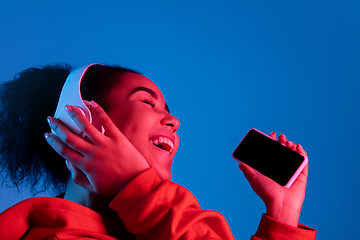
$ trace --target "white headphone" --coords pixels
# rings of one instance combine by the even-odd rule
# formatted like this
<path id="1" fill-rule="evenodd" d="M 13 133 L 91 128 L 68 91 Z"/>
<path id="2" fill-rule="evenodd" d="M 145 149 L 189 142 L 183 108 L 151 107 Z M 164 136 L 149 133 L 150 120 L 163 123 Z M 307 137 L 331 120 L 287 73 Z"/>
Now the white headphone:
<path id="1" fill-rule="evenodd" d="M 82 79 L 89 68 L 94 65 L 101 65 L 103 64 L 94 63 L 92 64 L 78 68 L 71 72 L 67 78 L 63 86 L 55 113 L 54 117 L 61 120 L 63 124 L 67 127 L 74 133 L 84 138 L 86 136 L 78 127 L 73 120 L 65 110 L 64 108 L 66 104 L 77 107 L 90 122 L 91 123 L 104 134 L 104 129 L 97 118 L 93 117 L 91 113 L 89 108 L 90 104 L 88 101 L 82 99 L 80 88 Z"/>

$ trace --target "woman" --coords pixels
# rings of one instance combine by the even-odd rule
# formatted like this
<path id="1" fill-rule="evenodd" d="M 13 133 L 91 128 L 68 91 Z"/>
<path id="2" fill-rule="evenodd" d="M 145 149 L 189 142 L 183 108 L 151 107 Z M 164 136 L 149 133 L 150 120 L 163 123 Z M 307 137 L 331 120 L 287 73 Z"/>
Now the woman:
<path id="1" fill-rule="evenodd" d="M 82 97 L 91 102 L 90 109 L 93 115 L 99 119 L 105 131 L 104 135 L 89 122 L 77 108 L 67 105 L 66 110 L 86 136 L 85 140 L 74 134 L 57 119 L 53 117 L 61 87 L 72 67 L 66 66 L 50 66 L 26 70 L 15 77 L 14 81 L 4 84 L 2 88 L 1 142 L 4 150 L 2 154 L 2 169 L 7 171 L 8 177 L 16 185 L 29 180 L 33 191 L 42 178 L 46 187 L 52 187 L 65 193 L 55 198 L 33 198 L 22 202 L 0 214 L 0 239 L 68 239 L 72 238 L 123 239 L 233 239 L 232 233 L 225 219 L 218 212 L 201 210 L 195 198 L 189 191 L 178 185 L 171 182 L 171 165 L 178 146 L 177 132 L 179 120 L 172 116 L 161 92 L 151 80 L 134 71 L 125 68 L 97 65 L 91 66 L 84 76 L 81 87 Z M 286 189 L 243 164 L 240 167 L 256 193 L 262 198 L 268 210 L 263 216 L 257 232 L 251 239 L 315 239 L 315 230 L 297 224 L 304 198 L 307 175 L 307 166 L 290 189 Z M 286 139 L 285 135 L 280 135 L 278 141 L 299 153 L 306 154 L 300 145 L 296 145 Z M 39 99 L 39 94 L 34 88 L 47 93 L 44 99 Z M 46 116 L 53 133 L 47 132 L 45 120 Z M 39 136 L 46 131 L 45 138 L 49 146 Z M 66 159 L 66 167 L 59 155 Z M 276 138 L 275 132 L 270 136 Z"/>

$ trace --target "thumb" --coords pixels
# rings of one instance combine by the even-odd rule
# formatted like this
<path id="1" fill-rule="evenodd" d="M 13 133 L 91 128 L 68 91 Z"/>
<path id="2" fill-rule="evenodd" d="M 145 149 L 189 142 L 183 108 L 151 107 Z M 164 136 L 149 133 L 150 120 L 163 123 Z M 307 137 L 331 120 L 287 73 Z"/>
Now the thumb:
<path id="1" fill-rule="evenodd" d="M 258 172 L 249 166 L 245 164 L 240 164 L 239 168 L 241 169 L 244 174 L 245 177 L 249 183 L 254 192 L 263 200 L 266 205 L 267 203 L 267 198 L 266 200 L 267 191 L 270 189 L 274 189 L 273 187 L 274 183 L 273 181 L 262 174 Z"/>
<path id="2" fill-rule="evenodd" d="M 240 171 L 241 170 L 244 174 L 245 178 L 247 179 L 250 184 L 257 178 L 259 177 L 260 173 L 259 173 L 249 166 L 246 164 L 243 163 L 239 164 Z"/>
<path id="3" fill-rule="evenodd" d="M 75 183 L 80 186 L 90 191 L 91 192 L 93 192 L 93 188 L 86 175 L 78 168 L 69 162 L 67 160 L 67 165 L 69 165 L 68 167 L 71 173 L 71 176 L 74 182 Z"/>

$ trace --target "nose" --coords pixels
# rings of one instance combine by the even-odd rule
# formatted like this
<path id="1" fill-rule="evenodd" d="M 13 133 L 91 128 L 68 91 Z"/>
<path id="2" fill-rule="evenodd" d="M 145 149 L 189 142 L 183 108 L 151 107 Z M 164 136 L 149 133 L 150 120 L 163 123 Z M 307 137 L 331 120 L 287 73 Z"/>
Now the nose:
<path id="1" fill-rule="evenodd" d="M 165 114 L 163 118 L 161 120 L 161 124 L 172 129 L 174 133 L 179 128 L 180 122 L 177 118 L 167 113 L 168 114 Z"/>

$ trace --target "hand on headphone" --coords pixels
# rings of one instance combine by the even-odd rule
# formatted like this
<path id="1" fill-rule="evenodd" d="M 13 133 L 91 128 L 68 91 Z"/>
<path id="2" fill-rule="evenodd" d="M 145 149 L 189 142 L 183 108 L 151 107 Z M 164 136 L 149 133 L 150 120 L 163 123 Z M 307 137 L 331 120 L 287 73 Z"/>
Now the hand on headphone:
<path id="1" fill-rule="evenodd" d="M 54 133 L 46 133 L 45 137 L 50 146 L 59 154 L 66 159 L 71 170 L 72 177 L 75 183 L 96 194 L 109 197 L 113 197 L 117 194 L 134 178 L 140 173 L 149 168 L 149 165 L 143 156 L 120 131 L 111 120 L 102 108 L 93 101 L 91 101 L 90 108 L 91 112 L 98 118 L 104 128 L 106 134 L 104 135 L 88 121 L 86 117 L 77 108 L 67 105 L 66 110 L 80 129 L 88 137 L 84 139 L 79 136 L 74 134 L 57 119 L 52 117 L 48 117 L 48 122 Z"/>

